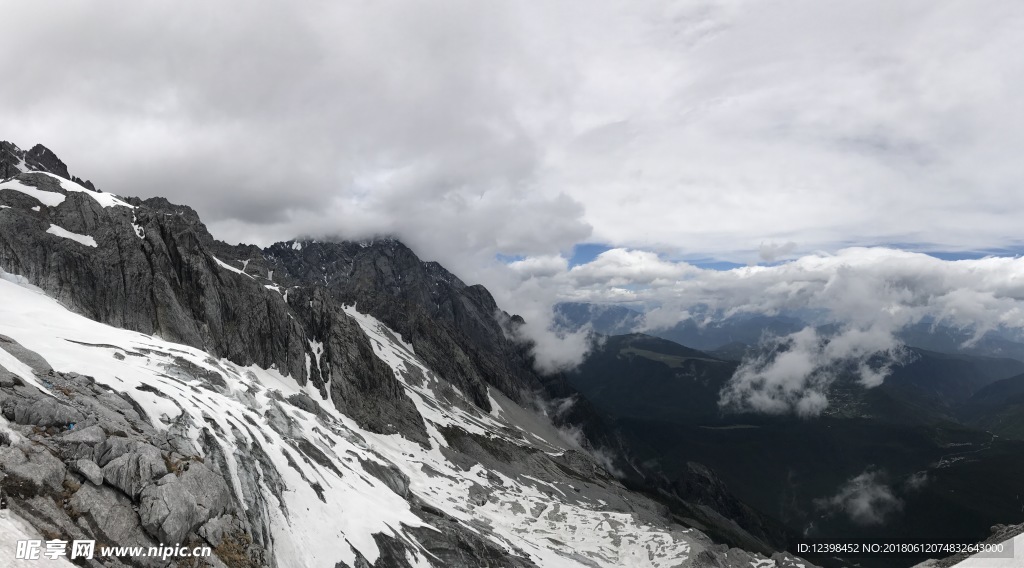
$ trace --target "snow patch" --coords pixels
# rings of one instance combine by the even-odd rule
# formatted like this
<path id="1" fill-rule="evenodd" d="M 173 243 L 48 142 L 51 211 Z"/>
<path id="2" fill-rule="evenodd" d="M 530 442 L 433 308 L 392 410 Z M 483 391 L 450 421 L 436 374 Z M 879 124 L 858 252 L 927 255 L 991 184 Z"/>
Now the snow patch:
<path id="1" fill-rule="evenodd" d="M 3 567 L 8 568 L 72 568 L 76 567 L 65 557 L 59 557 L 53 558 L 43 555 L 45 551 L 45 541 L 42 545 L 38 559 L 17 559 L 17 541 L 32 540 L 47 540 L 27 522 L 8 509 L 0 512 L 0 558 L 3 558 Z"/>
<path id="2" fill-rule="evenodd" d="M 49 207 L 55 207 L 63 203 L 66 198 L 64 195 L 54 192 L 41 190 L 25 184 L 17 180 L 10 180 L 0 184 L 0 190 L 7 189 L 19 192 L 30 196 L 34 198 L 42 204 Z"/>
<path id="3" fill-rule="evenodd" d="M 102 192 L 93 191 L 77 183 L 52 173 L 39 171 L 35 173 L 47 175 L 57 180 L 65 191 L 86 193 L 100 204 L 104 208 L 116 206 L 121 206 L 133 209 L 135 207 L 125 202 L 113 194 Z"/>
<path id="4" fill-rule="evenodd" d="M 68 231 L 56 225 L 51 224 L 46 232 L 55 236 L 75 241 L 86 246 L 96 248 L 98 245 L 93 237 L 79 234 Z"/>
<path id="5" fill-rule="evenodd" d="M 253 277 L 249 275 L 244 272 L 244 271 L 234 267 L 222 261 L 214 255 L 210 255 L 216 262 L 220 267 L 232 272 L 238 274 L 251 278 Z"/>
<path id="6" fill-rule="evenodd" d="M 141 225 L 137 224 L 137 218 L 133 212 L 132 226 L 136 235 L 140 239 L 145 239 L 145 229 Z"/>
<path id="7" fill-rule="evenodd" d="M 316 365 L 318 369 L 322 369 L 321 363 L 321 359 L 324 352 L 323 342 L 313 340 L 309 340 L 310 349 L 316 359 Z"/>

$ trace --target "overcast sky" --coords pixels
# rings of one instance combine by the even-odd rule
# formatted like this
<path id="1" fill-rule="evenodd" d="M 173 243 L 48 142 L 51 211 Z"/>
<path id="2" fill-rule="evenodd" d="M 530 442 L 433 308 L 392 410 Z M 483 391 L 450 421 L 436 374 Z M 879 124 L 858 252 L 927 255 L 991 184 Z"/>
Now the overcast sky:
<path id="1" fill-rule="evenodd" d="M 533 2 L 460 0 L 347 2 L 96 1 L 88 2 L 7 2 L 0 44 L 0 137 L 26 148 L 40 141 L 68 162 L 72 172 L 120 195 L 165 196 L 196 208 L 221 240 L 265 244 L 298 236 L 396 234 L 427 259 L 439 260 L 466 280 L 487 283 L 504 306 L 539 321 L 554 299 L 574 296 L 609 302 L 636 293 L 685 313 L 689 298 L 676 284 L 680 278 L 721 283 L 744 281 L 743 270 L 710 277 L 684 259 L 749 264 L 830 257 L 850 245 L 946 253 L 1019 249 L 1024 243 L 1024 158 L 1024 4 L 1018 1 L 610 0 Z M 573 246 L 592 242 L 608 252 L 570 276 Z M 791 269 L 768 271 L 784 286 L 794 274 Z M 721 285 L 728 299 L 743 286 Z M 522 261 L 508 269 L 496 256 Z M 939 262 L 937 271 L 960 270 Z"/>

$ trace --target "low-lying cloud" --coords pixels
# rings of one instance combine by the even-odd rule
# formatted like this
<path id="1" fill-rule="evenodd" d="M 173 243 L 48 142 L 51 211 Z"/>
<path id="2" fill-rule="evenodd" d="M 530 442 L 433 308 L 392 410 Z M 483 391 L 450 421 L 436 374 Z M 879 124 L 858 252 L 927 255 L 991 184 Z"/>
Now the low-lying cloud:
<path id="1" fill-rule="evenodd" d="M 880 385 L 893 367 L 907 361 L 910 355 L 888 331 L 847 329 L 835 336 L 827 337 L 820 334 L 814 327 L 809 326 L 788 336 L 765 338 L 754 355 L 744 359 L 721 394 L 720 405 L 726 409 L 743 411 L 750 410 L 773 414 L 793 413 L 802 417 L 817 416 L 828 407 L 827 390 L 843 374 L 855 375 L 862 386 L 870 388 Z"/>
<path id="2" fill-rule="evenodd" d="M 820 509 L 832 513 L 843 513 L 854 523 L 867 526 L 885 524 L 893 515 L 903 509 L 903 503 L 884 481 L 885 477 L 884 472 L 869 469 L 850 479 L 840 487 L 837 493 L 831 497 L 815 500 L 815 505 Z"/>
<path id="3" fill-rule="evenodd" d="M 797 314 L 811 325 L 788 336 L 766 338 L 758 354 L 744 361 L 721 397 L 724 405 L 731 409 L 813 416 L 827 407 L 827 388 L 841 372 L 853 376 L 867 389 L 881 384 L 894 366 L 907 360 L 897 335 L 902 329 L 924 322 L 967 330 L 972 342 L 992 330 L 1024 331 L 1024 257 L 1002 257 L 949 261 L 924 254 L 888 248 L 846 248 L 834 254 L 816 253 L 774 266 L 749 266 L 726 270 L 703 269 L 685 262 L 673 261 L 647 251 L 615 249 L 603 253 L 589 263 L 568 268 L 553 260 L 517 263 L 506 286 L 510 303 L 517 298 L 542 298 L 535 311 L 557 300 L 628 304 L 647 310 L 642 330 L 662 330 L 688 318 L 701 325 L 738 316 Z M 829 333 L 818 331 L 828 325 Z"/>

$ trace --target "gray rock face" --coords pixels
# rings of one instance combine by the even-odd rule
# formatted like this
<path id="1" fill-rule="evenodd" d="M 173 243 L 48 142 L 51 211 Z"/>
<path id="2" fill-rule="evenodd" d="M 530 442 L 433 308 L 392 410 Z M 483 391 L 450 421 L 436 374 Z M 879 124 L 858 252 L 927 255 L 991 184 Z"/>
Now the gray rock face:
<path id="1" fill-rule="evenodd" d="M 195 463 L 179 477 L 174 474 L 167 474 L 156 483 L 145 488 L 141 493 L 139 513 L 144 528 L 164 544 L 176 544 L 182 542 L 186 535 L 210 519 L 224 513 L 230 502 L 231 497 L 227 486 L 222 477 L 210 470 L 200 463 Z"/>
<path id="2" fill-rule="evenodd" d="M 43 357 L 19 344 L 6 336 L 0 335 L 0 346 L 11 355 L 28 366 L 38 375 L 46 375 L 53 370 Z"/>
<path id="3" fill-rule="evenodd" d="M 211 538 L 224 540 L 225 535 L 252 534 L 261 540 L 244 544 L 246 553 L 257 559 L 265 559 L 264 544 L 269 543 L 269 519 L 258 494 L 257 479 L 265 478 L 269 484 L 274 473 L 244 465 L 258 460 L 239 455 L 239 478 L 249 491 L 245 506 L 255 511 L 263 507 L 258 526 L 250 525 L 231 514 L 239 508 L 221 472 L 227 469 L 215 443 L 204 449 L 206 464 L 178 454 L 171 456 L 173 463 L 189 463 L 189 468 L 177 468 L 180 477 L 168 472 L 162 453 L 182 449 L 197 451 L 181 427 L 187 420 L 176 421 L 165 430 L 155 430 L 148 421 L 141 420 L 130 400 L 87 377 L 50 371 L 45 377 L 60 400 L 34 388 L 22 386 L 0 387 L 0 405 L 13 415 L 14 410 L 54 402 L 86 417 L 80 429 L 43 432 L 36 425 L 8 425 L 19 434 L 0 445 L 0 479 L 17 513 L 41 530 L 60 533 L 69 538 L 93 538 L 107 544 L 150 547 L 158 544 L 151 534 L 168 543 L 201 538 L 196 531 L 211 518 L 221 518 L 220 524 L 211 525 Z M 165 561 L 137 558 L 130 565 L 142 568 L 166 568 Z M 23 353 L 21 346 L 8 339 L 3 348 L 10 353 Z M 108 436 L 96 422 L 101 421 L 114 435 Z M 116 567 L 125 565 L 111 558 L 108 565 Z M 210 444 L 208 436 L 199 437 L 203 445 Z M 38 368 L 50 368 L 41 357 Z M 252 566 L 269 565 L 261 560 Z M 224 566 L 215 559 L 212 566 Z M 68 500 L 61 506 L 61 496 Z"/>
<path id="4" fill-rule="evenodd" d="M 12 143 L 4 141 L 0 144 L 0 179 L 12 177 L 20 171 L 17 166 L 22 163 L 29 170 L 50 172 L 66 178 L 71 179 L 66 165 L 49 149 L 39 144 L 25 152 Z"/>
<path id="5" fill-rule="evenodd" d="M 579 398 L 570 410 L 555 418 L 557 425 L 578 427 L 594 447 L 619 448 L 615 434 L 596 409 L 571 386 L 564 375 L 540 376 L 533 366 L 532 345 L 516 337 L 522 318 L 502 312 L 488 291 L 480 285 L 467 285 L 435 262 L 423 262 L 407 247 L 394 239 L 382 239 L 367 243 L 306 241 L 278 243 L 264 250 L 254 262 L 263 262 L 261 268 L 273 271 L 276 280 L 289 287 L 300 286 L 292 294 L 308 287 L 310 283 L 326 282 L 324 291 L 337 303 L 355 306 L 360 312 L 370 314 L 400 334 L 403 340 L 411 344 L 420 359 L 464 394 L 481 410 L 492 410 L 486 387 L 493 386 L 519 404 L 530 407 L 536 393 L 551 399 Z M 244 254 L 241 246 L 235 254 Z"/>
<path id="6" fill-rule="evenodd" d="M 396 467 L 392 465 L 384 465 L 373 461 L 365 460 L 359 461 L 364 470 L 383 482 L 389 488 L 401 497 L 409 499 L 409 486 L 410 482 L 409 478 Z"/>
<path id="7" fill-rule="evenodd" d="M 494 385 L 515 400 L 519 400 L 522 391 L 538 390 L 541 386 L 525 348 L 509 339 L 497 316 L 502 314 L 490 294 L 481 286 L 468 286 L 436 263 L 420 261 L 411 250 L 395 240 L 385 239 L 367 243 L 302 242 L 297 251 L 290 243 L 279 243 L 265 250 L 269 265 L 281 281 L 297 284 L 315 279 L 328 282 L 332 296 L 343 304 L 355 304 L 361 312 L 371 314 L 401 334 L 430 367 L 450 380 L 482 409 L 491 410 L 486 390 L 488 384 Z"/>
<path id="8" fill-rule="evenodd" d="M 55 457 L 45 448 L 34 446 L 23 450 L 18 447 L 0 447 L 0 465 L 7 472 L 18 477 L 56 490 L 60 490 L 66 472 L 66 468 L 62 461 Z"/>
<path id="9" fill-rule="evenodd" d="M 113 460 L 120 457 L 129 451 L 129 440 L 122 436 L 112 436 L 100 444 L 95 447 L 94 455 L 96 463 L 101 467 L 103 467 Z"/>
<path id="10" fill-rule="evenodd" d="M 142 443 L 133 443 L 128 452 L 108 462 L 103 468 L 104 480 L 108 483 L 134 498 L 149 484 L 168 473 L 167 468 L 160 450 L 150 445 Z"/>
<path id="11" fill-rule="evenodd" d="M 98 424 L 84 428 L 70 431 L 62 436 L 63 440 L 67 442 L 80 443 L 91 445 L 102 444 L 106 439 L 106 435 L 103 429 Z"/>
<path id="12" fill-rule="evenodd" d="M 306 393 L 296 393 L 286 399 L 289 403 L 311 414 L 316 415 L 321 411 L 317 402 Z"/>
<path id="13" fill-rule="evenodd" d="M 96 464 L 90 460 L 86 459 L 80 459 L 75 462 L 75 470 L 82 474 L 85 478 L 95 485 L 103 485 L 104 477 L 102 469 Z"/>
<path id="14" fill-rule="evenodd" d="M 14 407 L 13 416 L 13 421 L 19 424 L 25 424 L 46 427 L 53 426 L 65 428 L 70 424 L 82 422 L 85 417 L 80 411 L 55 399 L 49 398 L 44 398 L 37 400 L 23 402 Z"/>
<path id="15" fill-rule="evenodd" d="M 24 382 L 19 377 L 8 371 L 1 366 L 0 367 L 0 388 L 10 388 L 21 384 Z"/>
<path id="16" fill-rule="evenodd" d="M 124 207 L 104 208 L 86 194 L 63 192 L 55 179 L 39 174 L 20 174 L 17 179 L 28 185 L 66 195 L 65 201 L 56 207 L 47 207 L 48 218 L 44 220 L 23 208 L 4 210 L 5 221 L 0 224 L 0 266 L 12 273 L 21 274 L 59 300 L 93 319 L 210 350 L 244 365 L 256 363 L 264 367 L 274 365 L 303 382 L 306 343 L 300 324 L 289 317 L 287 306 L 280 295 L 264 288 L 262 283 L 221 267 L 209 249 L 214 242 L 191 208 L 175 206 L 160 199 L 137 203 L 135 210 Z M 73 241 L 44 235 L 51 222 L 71 232 L 93 237 L 99 246 L 86 248 Z M 139 238 L 132 223 L 144 228 L 146 238 Z M 47 242 L 45 253 L 37 244 Z"/>
<path id="17" fill-rule="evenodd" d="M 294 303 L 299 314 L 309 321 L 313 337 L 321 338 L 325 350 L 320 369 L 321 380 L 327 382 L 327 390 L 335 407 L 371 431 L 387 434 L 399 433 L 422 444 L 428 440 L 422 418 L 389 367 L 375 355 L 370 341 L 351 317 L 347 315 L 325 291 L 316 288 L 311 295 L 300 289 L 294 292 Z"/>
<path id="18" fill-rule="evenodd" d="M 70 179 L 67 167 L 51 150 L 40 144 L 36 144 L 26 153 L 25 158 L 27 165 L 33 169 L 50 172 L 65 178 Z"/>
<path id="19" fill-rule="evenodd" d="M 214 547 L 218 546 L 222 543 L 226 536 L 236 533 L 245 532 L 245 527 L 237 518 L 232 515 L 222 515 L 211 519 L 200 527 L 197 533 L 201 536 Z"/>
<path id="20" fill-rule="evenodd" d="M 157 544 L 142 530 L 138 515 L 133 509 L 131 501 L 125 495 L 110 487 L 85 484 L 75 493 L 70 502 L 71 509 L 79 515 L 86 515 L 93 526 L 110 541 L 127 546 L 136 545 L 151 547 Z"/>
<path id="21" fill-rule="evenodd" d="M 374 356 L 369 341 L 329 294 L 318 294 L 316 322 L 307 316 L 312 313 L 302 300 L 285 300 L 284 295 L 264 285 L 276 285 L 267 272 L 239 274 L 244 263 L 233 257 L 237 249 L 214 241 L 194 211 L 159 198 L 132 201 L 136 208 L 118 207 L 104 208 L 83 192 L 65 192 L 54 178 L 34 172 L 16 176 L 19 182 L 66 196 L 62 204 L 37 213 L 24 206 L 25 194 L 7 190 L 0 191 L 0 203 L 13 208 L 3 210 L 0 225 L 0 268 L 28 279 L 67 306 L 95 320 L 201 348 L 244 366 L 274 367 L 303 385 L 314 374 L 314 385 L 362 425 L 378 433 L 402 433 L 422 443 L 426 438 L 422 419 L 388 368 Z M 98 247 L 89 247 L 45 233 L 51 224 L 95 239 Z M 312 351 L 311 339 L 326 344 L 322 358 Z M 315 290 L 302 297 L 310 301 L 320 282 L 304 282 L 304 289 Z M 307 372 L 307 361 L 324 361 L 323 369 L 313 364 Z M 135 226 L 142 227 L 143 239 L 136 233 Z"/>

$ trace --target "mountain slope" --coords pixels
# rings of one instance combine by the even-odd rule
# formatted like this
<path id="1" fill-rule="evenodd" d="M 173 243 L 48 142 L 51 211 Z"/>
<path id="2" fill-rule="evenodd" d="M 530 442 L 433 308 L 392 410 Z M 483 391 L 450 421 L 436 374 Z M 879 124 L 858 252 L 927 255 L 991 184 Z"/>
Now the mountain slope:
<path id="1" fill-rule="evenodd" d="M 955 410 L 958 418 L 970 425 L 990 431 L 999 435 L 1017 439 L 1024 439 L 1024 374 L 994 382 L 977 391 L 968 399 L 960 403 Z"/>
<path id="2" fill-rule="evenodd" d="M 210 565 L 350 568 L 432 566 L 793 566 L 796 560 L 780 554 L 770 559 L 714 544 L 699 531 L 675 524 L 661 504 L 624 488 L 566 431 L 518 403 L 539 395 L 577 396 L 562 377 L 539 377 L 532 369 L 528 346 L 510 341 L 505 334 L 521 320 L 500 311 L 484 288 L 464 285 L 437 264 L 421 262 L 399 242 L 349 243 L 289 242 L 264 250 L 215 242 L 192 210 L 160 199 L 123 199 L 69 180 L 54 161 L 37 169 L 15 148 L 17 175 L 0 182 L 0 404 L 0 489 L 11 498 L 11 510 L 45 534 L 140 546 L 181 543 L 214 547 Z M 168 566 L 172 561 L 142 558 L 100 558 L 89 566 Z M 587 420 L 585 400 L 573 408 L 575 419 Z"/>

